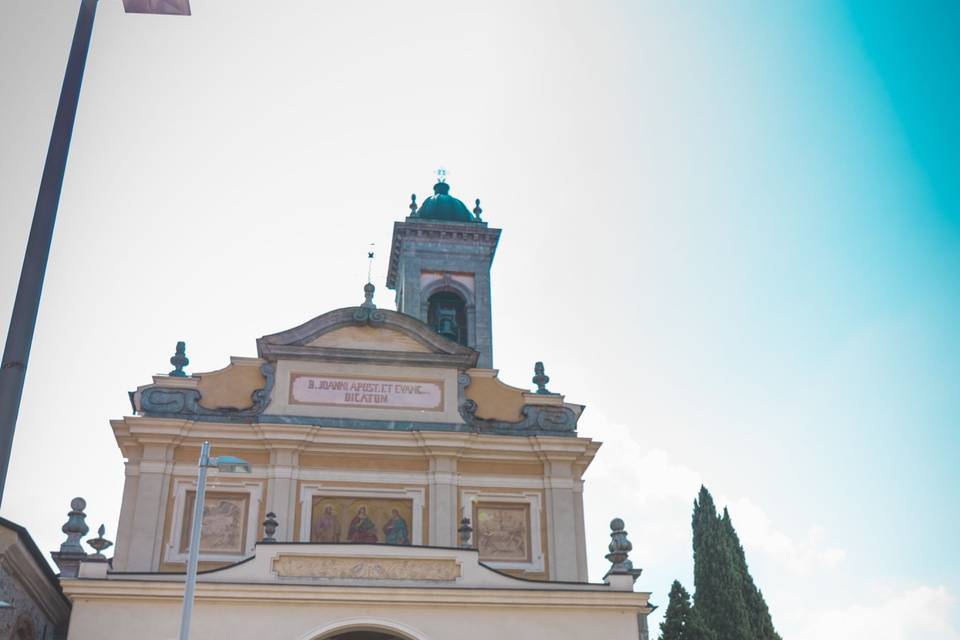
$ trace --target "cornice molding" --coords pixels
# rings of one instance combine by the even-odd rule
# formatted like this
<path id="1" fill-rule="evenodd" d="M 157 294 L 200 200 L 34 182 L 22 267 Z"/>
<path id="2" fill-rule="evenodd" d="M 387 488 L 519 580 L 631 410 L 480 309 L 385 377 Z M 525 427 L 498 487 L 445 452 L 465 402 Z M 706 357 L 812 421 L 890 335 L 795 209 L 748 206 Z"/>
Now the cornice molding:
<path id="1" fill-rule="evenodd" d="M 394 223 L 387 279 L 386 284 L 389 289 L 396 289 L 400 255 L 404 239 L 414 238 L 454 245 L 479 246 L 487 250 L 490 261 L 494 257 L 501 231 L 500 229 L 481 226 L 475 223 L 438 222 L 408 218 L 404 221 L 398 221 Z"/>
<path id="2" fill-rule="evenodd" d="M 333 451 L 368 451 L 372 448 L 380 448 L 385 452 L 437 451 L 446 456 L 468 454 L 472 457 L 523 460 L 533 456 L 539 459 L 562 459 L 586 465 L 594 456 L 601 443 L 574 435 L 547 435 L 521 434 L 506 438 L 499 434 L 470 431 L 453 431 L 417 429 L 403 431 L 374 428 L 363 429 L 267 422 L 258 423 L 189 421 L 147 416 L 133 416 L 111 422 L 118 442 L 124 450 L 132 452 L 146 445 L 174 446 L 189 445 L 198 446 L 205 439 L 241 448 L 293 448 L 302 453 L 321 453 Z"/>
<path id="3" fill-rule="evenodd" d="M 571 609 L 631 609 L 643 614 L 651 612 L 648 592 L 619 591 L 602 584 L 536 589 L 475 588 L 467 587 L 383 587 L 323 585 L 321 590 L 315 585 L 220 583 L 200 580 L 196 588 L 196 598 L 201 601 L 222 603 L 239 602 L 281 602 L 295 604 L 369 603 L 373 604 L 434 606 L 492 605 L 508 607 L 561 607 Z M 115 576 L 105 579 L 67 579 L 61 581 L 65 594 L 71 599 L 98 600 L 139 600 L 145 598 L 165 600 L 183 600 L 182 576 L 161 577 L 155 580 L 138 580 Z"/>

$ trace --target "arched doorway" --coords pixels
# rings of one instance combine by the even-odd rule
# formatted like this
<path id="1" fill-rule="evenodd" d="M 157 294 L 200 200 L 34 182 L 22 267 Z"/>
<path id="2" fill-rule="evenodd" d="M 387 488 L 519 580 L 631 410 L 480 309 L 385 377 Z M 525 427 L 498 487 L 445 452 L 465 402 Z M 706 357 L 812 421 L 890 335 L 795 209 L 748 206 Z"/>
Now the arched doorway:
<path id="1" fill-rule="evenodd" d="M 406 640 L 399 636 L 386 632 L 374 630 L 351 630 L 329 636 L 324 640 Z"/>
<path id="2" fill-rule="evenodd" d="M 343 619 L 327 623 L 303 635 L 299 640 L 429 640 L 421 631 L 414 629 L 399 621 L 365 617 Z"/>

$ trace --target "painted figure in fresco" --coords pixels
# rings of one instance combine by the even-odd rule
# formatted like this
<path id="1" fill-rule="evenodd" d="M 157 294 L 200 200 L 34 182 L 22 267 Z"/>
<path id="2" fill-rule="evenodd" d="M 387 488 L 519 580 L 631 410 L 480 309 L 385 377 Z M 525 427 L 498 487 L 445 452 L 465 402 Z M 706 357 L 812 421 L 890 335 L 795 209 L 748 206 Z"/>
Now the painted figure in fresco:
<path id="1" fill-rule="evenodd" d="M 365 506 L 361 506 L 352 520 L 349 527 L 348 534 L 348 541 L 358 543 L 376 543 L 378 540 L 376 529 L 376 525 L 368 515 Z"/>
<path id="2" fill-rule="evenodd" d="M 394 544 L 409 545 L 410 541 L 408 525 L 402 517 L 397 509 L 392 509 L 392 516 L 383 527 L 383 532 L 385 536 L 385 542 L 389 544 Z"/>
<path id="3" fill-rule="evenodd" d="M 333 507 L 330 505 L 325 505 L 323 512 L 317 519 L 314 525 L 312 542 L 338 542 L 340 539 L 341 526 L 339 518 L 333 512 Z"/>

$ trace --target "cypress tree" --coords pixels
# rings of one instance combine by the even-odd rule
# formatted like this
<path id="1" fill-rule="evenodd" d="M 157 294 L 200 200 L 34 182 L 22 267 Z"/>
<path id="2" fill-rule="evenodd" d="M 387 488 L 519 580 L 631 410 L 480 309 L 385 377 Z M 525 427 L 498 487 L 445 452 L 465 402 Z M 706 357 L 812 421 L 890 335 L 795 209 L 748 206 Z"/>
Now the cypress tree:
<path id="1" fill-rule="evenodd" d="M 723 523 L 718 515 L 712 497 L 706 488 L 702 486 L 694 506 L 692 522 L 695 590 L 693 610 L 699 624 L 717 640 L 760 640 L 753 636 L 750 623 L 750 611 L 744 596 L 743 582 L 732 540 L 725 532 Z"/>
<path id="2" fill-rule="evenodd" d="M 704 624 L 697 611 L 691 607 L 684 629 L 684 633 L 683 640 L 715 640 L 715 636 Z"/>
<path id="3" fill-rule="evenodd" d="M 740 575 L 743 598 L 746 604 L 752 637 L 758 640 L 782 640 L 776 632 L 767 606 L 761 592 L 756 586 L 749 572 L 743 547 L 733 526 L 728 510 L 725 507 L 721 521 L 722 529 L 734 554 L 734 559 L 737 571 Z"/>
<path id="4" fill-rule="evenodd" d="M 661 635 L 659 640 L 713 640 L 713 637 L 704 626 L 692 608 L 689 594 L 679 581 L 674 580 L 669 595 L 669 603 L 663 620 L 660 624 Z"/>
<path id="5" fill-rule="evenodd" d="M 688 621 L 691 609 L 690 598 L 689 594 L 684 588 L 679 581 L 675 580 L 669 593 L 669 602 L 663 620 L 660 624 L 660 640 L 686 640 L 684 628 Z"/>

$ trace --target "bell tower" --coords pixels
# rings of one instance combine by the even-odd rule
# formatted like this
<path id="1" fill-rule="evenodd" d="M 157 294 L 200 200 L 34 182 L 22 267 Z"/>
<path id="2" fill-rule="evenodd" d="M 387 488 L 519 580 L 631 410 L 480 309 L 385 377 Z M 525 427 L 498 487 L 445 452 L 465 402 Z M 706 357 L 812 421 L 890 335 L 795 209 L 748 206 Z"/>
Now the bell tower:
<path id="1" fill-rule="evenodd" d="M 410 216 L 394 225 L 387 283 L 387 287 L 396 291 L 397 311 L 425 321 L 437 333 L 479 352 L 478 368 L 492 368 L 492 335 L 490 270 L 501 230 L 490 228 L 482 219 L 479 198 L 472 212 L 458 199 L 448 194 L 450 189 L 441 170 L 439 181 L 434 185 L 433 194 L 418 207 L 415 194 L 411 197 Z"/>

